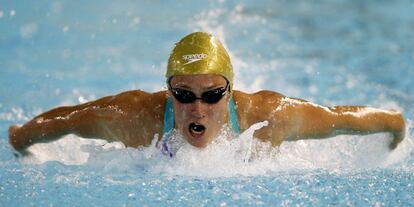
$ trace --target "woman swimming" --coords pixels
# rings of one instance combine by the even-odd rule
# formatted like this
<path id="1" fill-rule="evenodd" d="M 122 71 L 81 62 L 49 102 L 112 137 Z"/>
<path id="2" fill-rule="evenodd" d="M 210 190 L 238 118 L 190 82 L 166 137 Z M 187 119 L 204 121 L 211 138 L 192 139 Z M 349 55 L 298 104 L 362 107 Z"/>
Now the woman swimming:
<path id="1" fill-rule="evenodd" d="M 405 126 L 403 117 L 401 113 L 360 106 L 344 106 L 326 107 L 314 104 L 300 99 L 290 98 L 273 91 L 261 91 L 251 94 L 233 90 L 233 69 L 229 56 L 223 46 L 217 38 L 209 34 L 201 32 L 196 32 L 188 35 L 178 42 L 170 55 L 166 74 L 168 90 L 151 93 L 138 90 L 124 92 L 114 96 L 110 96 L 86 103 L 74 106 L 59 107 L 38 115 L 30 121 L 21 126 L 14 125 L 9 127 L 9 142 L 16 150 L 23 151 L 32 144 L 55 140 L 64 135 L 72 133 L 85 138 L 99 138 L 111 141 L 121 141 L 127 146 L 136 147 L 150 144 L 155 134 L 166 135 L 174 129 L 181 133 L 187 142 L 196 147 L 203 148 L 213 141 L 217 136 L 223 125 L 228 124 L 235 133 L 242 132 L 255 123 L 267 120 L 269 125 L 255 132 L 254 136 L 263 141 L 270 141 L 274 147 L 286 140 L 293 140 L 331 137 L 341 133 L 360 134 L 383 132 L 391 132 L 393 139 L 390 144 L 390 149 L 394 149 L 404 138 Z"/>

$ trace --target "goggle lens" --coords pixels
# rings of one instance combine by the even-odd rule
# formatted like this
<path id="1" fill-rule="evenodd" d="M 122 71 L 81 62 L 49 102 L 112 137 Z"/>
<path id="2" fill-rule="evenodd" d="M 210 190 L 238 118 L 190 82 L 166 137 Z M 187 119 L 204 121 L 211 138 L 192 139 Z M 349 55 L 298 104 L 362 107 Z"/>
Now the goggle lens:
<path id="1" fill-rule="evenodd" d="M 197 99 L 201 99 L 204 102 L 210 104 L 214 104 L 218 102 L 225 96 L 228 85 L 225 89 L 223 87 L 207 91 L 202 94 L 201 98 L 199 98 L 191 91 L 183 89 L 177 88 L 171 88 L 171 91 L 173 95 L 180 103 L 184 103 L 184 104 L 188 103 L 192 103 L 196 101 Z"/>

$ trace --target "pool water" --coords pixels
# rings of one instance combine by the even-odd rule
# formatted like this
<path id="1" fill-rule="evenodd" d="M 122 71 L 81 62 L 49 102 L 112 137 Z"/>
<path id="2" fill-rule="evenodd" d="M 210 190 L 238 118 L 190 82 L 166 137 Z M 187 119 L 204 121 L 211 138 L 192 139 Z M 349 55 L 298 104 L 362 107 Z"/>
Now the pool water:
<path id="1" fill-rule="evenodd" d="M 414 68 L 413 15 L 414 3 L 408 0 L 384 1 L 228 1 L 224 0 L 200 2 L 188 1 L 98 1 L 74 2 L 73 1 L 0 1 L 0 203 L 5 206 L 259 206 L 414 206 L 414 149 L 412 121 L 414 117 Z M 223 132 L 214 144 L 203 150 L 197 150 L 183 143 L 173 160 L 161 155 L 155 144 L 137 149 L 126 148 L 121 144 L 81 138 L 74 135 L 68 135 L 56 142 L 35 145 L 30 148 L 31 156 L 16 158 L 8 142 L 7 131 L 11 124 L 22 124 L 38 114 L 56 106 L 77 104 L 136 88 L 152 92 L 165 89 L 164 73 L 168 56 L 176 41 L 192 31 L 205 31 L 217 35 L 229 50 L 235 70 L 235 89 L 251 92 L 265 89 L 277 91 L 288 96 L 301 98 L 323 105 L 364 105 L 386 109 L 396 109 L 403 112 L 408 125 L 406 138 L 395 151 L 388 151 L 389 134 L 382 133 L 363 136 L 341 135 L 328 139 L 287 142 L 276 148 L 255 141 L 250 132 L 234 138 Z M 242 143 L 252 141 L 251 149 Z"/>

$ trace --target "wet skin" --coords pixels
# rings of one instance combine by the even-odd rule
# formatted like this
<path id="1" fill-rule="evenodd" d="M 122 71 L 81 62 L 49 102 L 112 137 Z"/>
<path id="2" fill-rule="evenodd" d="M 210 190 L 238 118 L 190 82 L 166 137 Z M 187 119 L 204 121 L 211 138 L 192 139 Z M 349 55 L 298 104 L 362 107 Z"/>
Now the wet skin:
<path id="1" fill-rule="evenodd" d="M 156 134 L 162 137 L 163 116 L 166 101 L 170 92 L 166 91 L 151 93 L 137 90 L 124 92 L 118 95 L 106 97 L 80 105 L 61 107 L 56 108 L 37 116 L 22 126 L 14 125 L 9 128 L 9 143 L 17 150 L 22 151 L 34 143 L 54 141 L 64 135 L 72 133 L 85 138 L 99 138 L 111 141 L 121 141 L 127 146 L 135 147 L 149 145 Z M 300 99 L 290 98 L 273 91 L 260 91 L 256 93 L 249 94 L 234 90 L 232 94 L 235 101 L 239 124 L 242 132 L 253 124 L 268 119 L 269 125 L 255 132 L 254 136 L 263 141 L 269 141 L 276 147 L 286 140 L 293 140 L 330 137 L 340 134 L 362 134 L 384 132 L 392 133 L 393 138 L 390 144 L 390 149 L 394 149 L 404 138 L 405 126 L 404 120 L 401 113 L 360 106 L 346 106 L 324 107 Z M 189 143 L 197 147 L 205 147 L 217 136 L 223 124 L 227 122 L 228 109 L 227 105 L 230 95 L 226 94 L 217 104 L 208 104 L 198 100 L 190 104 L 182 104 L 173 98 L 173 105 L 175 113 L 175 128 L 182 133 Z M 204 91 L 225 86 L 225 81 L 223 77 L 216 75 L 190 75 L 172 77 L 171 86 L 193 91 L 199 98 Z M 206 129 L 201 133 L 190 129 L 190 123 L 202 124 Z"/>

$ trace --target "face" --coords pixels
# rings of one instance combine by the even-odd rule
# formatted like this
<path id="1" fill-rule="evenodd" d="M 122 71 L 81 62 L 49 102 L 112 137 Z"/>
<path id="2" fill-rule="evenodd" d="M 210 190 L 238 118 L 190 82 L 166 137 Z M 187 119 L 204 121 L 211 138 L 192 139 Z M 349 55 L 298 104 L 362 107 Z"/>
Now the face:
<path id="1" fill-rule="evenodd" d="M 190 144 L 196 147 L 204 147 L 211 143 L 218 134 L 223 126 L 226 122 L 228 114 L 228 102 L 230 95 L 229 91 L 226 91 L 224 97 L 220 99 L 217 103 L 209 104 L 200 99 L 197 99 L 191 103 L 181 103 L 173 96 L 171 91 L 168 92 L 173 98 L 173 103 L 175 123 L 175 127 L 184 137 Z M 171 79 L 170 84 L 171 88 L 187 90 L 192 92 L 199 98 L 201 97 L 204 92 L 220 88 L 226 88 L 226 81 L 221 75 L 187 75 L 185 76 L 175 76 Z"/>

